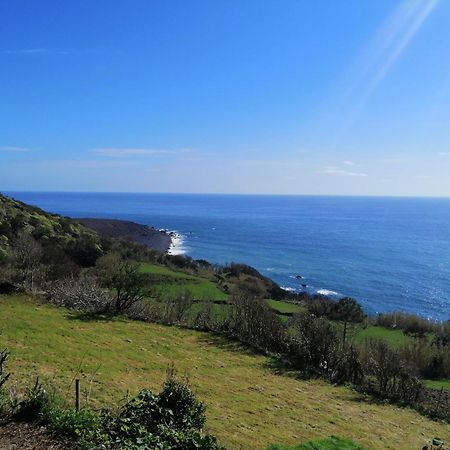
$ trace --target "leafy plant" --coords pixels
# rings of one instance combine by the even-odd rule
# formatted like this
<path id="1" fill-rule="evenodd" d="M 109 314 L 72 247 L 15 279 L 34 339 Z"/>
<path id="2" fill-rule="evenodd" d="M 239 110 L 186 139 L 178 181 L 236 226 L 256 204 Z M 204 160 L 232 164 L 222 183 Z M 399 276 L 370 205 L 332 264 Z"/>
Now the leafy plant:
<path id="1" fill-rule="evenodd" d="M 15 405 L 13 405 L 13 410 L 15 418 L 19 420 L 28 421 L 45 422 L 47 418 L 51 405 L 50 399 L 49 395 L 37 378 L 33 387 L 26 390 L 25 397 Z"/>

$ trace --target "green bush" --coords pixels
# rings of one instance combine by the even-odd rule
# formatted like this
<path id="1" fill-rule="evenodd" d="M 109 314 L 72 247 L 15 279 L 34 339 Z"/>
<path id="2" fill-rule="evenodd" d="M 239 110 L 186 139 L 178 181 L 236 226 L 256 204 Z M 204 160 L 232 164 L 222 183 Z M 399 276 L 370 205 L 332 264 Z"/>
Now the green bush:
<path id="1" fill-rule="evenodd" d="M 101 415 L 93 411 L 86 409 L 78 411 L 74 409 L 69 409 L 51 408 L 47 416 L 49 430 L 54 433 L 69 439 L 77 441 L 78 445 L 82 448 L 92 448 L 92 443 L 99 444 L 105 444 L 109 441 L 103 427 L 103 419 Z"/>
<path id="2" fill-rule="evenodd" d="M 40 383 L 38 377 L 33 387 L 27 389 L 23 399 L 12 405 L 13 414 L 16 419 L 31 422 L 37 422 L 46 423 L 51 406 L 50 396 Z"/>
<path id="3" fill-rule="evenodd" d="M 144 390 L 124 406 L 116 418 L 108 413 L 104 415 L 105 428 L 111 445 L 122 449 L 155 449 L 192 450 L 196 449 L 203 450 L 215 450 L 220 448 L 213 436 L 203 436 L 201 430 L 205 422 L 205 407 L 202 402 L 198 401 L 186 382 L 180 382 L 171 373 L 163 386 L 162 392 L 158 396 L 149 390 Z"/>

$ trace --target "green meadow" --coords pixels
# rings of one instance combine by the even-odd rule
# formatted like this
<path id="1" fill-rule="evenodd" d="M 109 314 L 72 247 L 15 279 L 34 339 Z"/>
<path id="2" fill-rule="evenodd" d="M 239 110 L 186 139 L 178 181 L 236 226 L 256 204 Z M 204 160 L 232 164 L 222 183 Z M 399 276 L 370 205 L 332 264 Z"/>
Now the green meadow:
<path id="1" fill-rule="evenodd" d="M 272 443 L 295 445 L 310 440 L 323 439 L 333 435 L 343 436 L 368 449 L 409 449 L 422 448 L 426 441 L 435 436 L 450 440 L 450 428 L 448 424 L 435 422 L 410 409 L 374 403 L 348 388 L 333 386 L 318 380 L 298 380 L 293 373 L 280 373 L 270 358 L 252 352 L 238 344 L 216 335 L 172 327 L 127 320 L 122 318 L 90 320 L 71 311 L 50 306 L 36 299 L 24 296 L 0 296 L 0 342 L 12 352 L 8 368 L 12 373 L 10 386 L 20 388 L 32 383 L 37 375 L 69 403 L 73 403 L 73 381 L 80 377 L 82 386 L 82 405 L 91 407 L 114 406 L 146 386 L 158 391 L 169 366 L 174 365 L 181 375 L 187 375 L 197 395 L 207 406 L 207 430 L 218 436 L 221 442 L 231 449 L 264 449 Z"/>

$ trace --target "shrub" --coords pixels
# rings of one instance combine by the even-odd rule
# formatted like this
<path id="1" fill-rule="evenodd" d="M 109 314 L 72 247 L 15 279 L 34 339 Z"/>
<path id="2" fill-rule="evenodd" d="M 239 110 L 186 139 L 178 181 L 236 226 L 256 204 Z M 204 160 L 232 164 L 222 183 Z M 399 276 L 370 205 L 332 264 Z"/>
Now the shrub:
<path id="1" fill-rule="evenodd" d="M 411 361 L 404 358 L 399 350 L 392 349 L 386 342 L 378 340 L 370 340 L 366 346 L 366 352 L 364 355 L 364 370 L 369 384 L 366 388 L 376 394 L 386 398 L 410 404 L 417 402 L 423 390 L 423 385 L 418 376 L 418 369 Z M 372 378 L 376 383 L 370 384 Z"/>
<path id="2" fill-rule="evenodd" d="M 180 382 L 171 370 L 159 396 L 148 390 L 143 390 L 123 407 L 117 417 L 108 414 L 104 415 L 105 430 L 111 443 L 114 448 L 141 449 L 150 449 L 154 448 L 188 450 L 192 449 L 209 450 L 220 449 L 214 436 L 203 436 L 201 430 L 205 422 L 205 407 L 202 402 L 198 401 L 186 382 Z"/>
<path id="3" fill-rule="evenodd" d="M 273 351 L 277 352 L 283 349 L 284 345 L 284 327 L 281 321 L 278 317 L 268 306 L 263 300 L 256 298 L 244 291 L 238 294 L 234 294 L 231 299 L 230 315 L 226 322 L 225 326 L 228 334 L 237 339 L 256 348 L 266 351 Z"/>
<path id="4" fill-rule="evenodd" d="M 307 312 L 301 312 L 293 316 L 288 322 L 290 339 L 289 344 L 290 355 L 293 357 L 295 364 L 300 370 L 310 373 L 321 375 L 327 375 L 331 369 L 330 365 L 334 360 L 334 356 L 337 350 L 337 345 L 338 339 L 335 327 L 326 319 L 316 317 Z"/>
<path id="5" fill-rule="evenodd" d="M 416 336 L 423 336 L 427 333 L 435 331 L 436 325 L 430 321 L 412 314 L 408 314 L 400 312 L 394 312 L 392 313 L 387 313 L 379 314 L 376 319 L 376 324 L 388 328 L 395 328 L 403 330 L 405 334 L 408 334 Z"/>
<path id="6" fill-rule="evenodd" d="M 105 279 L 106 286 L 115 291 L 114 310 L 116 314 L 122 314 L 131 308 L 133 305 L 147 297 L 151 297 L 153 293 L 148 287 L 148 278 L 147 274 L 141 273 L 138 265 L 130 262 L 121 262 L 115 270 Z"/>
<path id="7" fill-rule="evenodd" d="M 175 323 L 180 324 L 185 319 L 186 315 L 190 310 L 194 302 L 192 294 L 189 290 L 187 290 L 178 293 L 174 298 L 168 299 L 164 301 L 164 321 L 171 324 Z"/>
<path id="8" fill-rule="evenodd" d="M 53 407 L 49 410 L 47 418 L 49 430 L 60 436 L 74 440 L 83 448 L 92 448 L 92 444 L 107 444 L 108 440 L 107 435 L 103 428 L 103 419 L 101 415 L 88 409 L 83 409 L 78 411 L 74 409 L 62 409 Z"/>
<path id="9" fill-rule="evenodd" d="M 38 377 L 32 388 L 27 388 L 23 399 L 13 406 L 13 414 L 16 419 L 31 422 L 46 422 L 49 412 L 51 403 L 49 395 L 40 383 Z"/>
<path id="10" fill-rule="evenodd" d="M 47 294 L 51 302 L 55 305 L 86 312 L 98 312 L 106 310 L 112 299 L 108 292 L 102 289 L 98 286 L 93 278 L 85 276 L 74 278 L 68 278 L 50 283 L 47 288 Z"/>

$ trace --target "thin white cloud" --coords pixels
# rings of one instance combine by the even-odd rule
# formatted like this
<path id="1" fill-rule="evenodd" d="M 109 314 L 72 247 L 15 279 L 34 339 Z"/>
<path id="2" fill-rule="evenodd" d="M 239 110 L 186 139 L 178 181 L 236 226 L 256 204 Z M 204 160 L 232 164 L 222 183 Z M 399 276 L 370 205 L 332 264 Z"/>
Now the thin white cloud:
<path id="1" fill-rule="evenodd" d="M 447 156 L 450 156 L 450 152 L 439 152 L 438 155 L 441 156 L 445 156 L 443 157 Z"/>
<path id="2" fill-rule="evenodd" d="M 136 162 L 128 161 L 117 161 L 95 160 L 53 160 L 51 161 L 42 161 L 36 164 L 36 166 L 40 164 L 45 167 L 61 168 L 78 169 L 99 169 L 106 168 L 125 167 L 134 166 L 138 164 Z"/>
<path id="3" fill-rule="evenodd" d="M 415 178 L 418 179 L 429 179 L 432 177 L 429 175 L 416 175 Z"/>
<path id="4" fill-rule="evenodd" d="M 168 155 L 172 155 L 176 154 L 189 153 L 191 149 L 186 148 L 170 150 L 170 149 L 143 148 L 96 148 L 91 151 L 98 155 L 107 157 L 120 158 L 132 156 L 145 156 Z"/>
<path id="5" fill-rule="evenodd" d="M 29 56 L 36 55 L 48 55 L 52 54 L 63 55 L 70 53 L 68 51 L 60 50 L 56 50 L 44 48 L 29 48 L 27 49 L 0 49 L 0 54 L 5 55 L 31 55 Z"/>
<path id="6" fill-rule="evenodd" d="M 333 175 L 351 177 L 366 177 L 369 175 L 363 172 L 355 172 L 346 170 L 338 167 L 332 166 L 328 166 L 318 171 L 319 174 L 328 175 Z"/>
<path id="7" fill-rule="evenodd" d="M 346 160 L 342 162 L 344 165 L 349 166 L 355 166 L 356 164 L 355 162 L 348 160 Z"/>
<path id="8" fill-rule="evenodd" d="M 5 147 L 0 147 L 0 152 L 4 152 L 21 153 L 28 152 L 32 151 L 32 149 L 24 147 L 10 146 L 3 146 Z"/>

